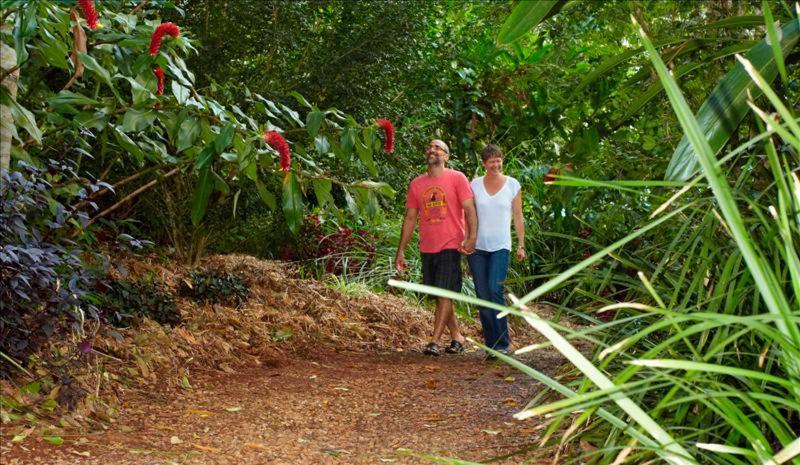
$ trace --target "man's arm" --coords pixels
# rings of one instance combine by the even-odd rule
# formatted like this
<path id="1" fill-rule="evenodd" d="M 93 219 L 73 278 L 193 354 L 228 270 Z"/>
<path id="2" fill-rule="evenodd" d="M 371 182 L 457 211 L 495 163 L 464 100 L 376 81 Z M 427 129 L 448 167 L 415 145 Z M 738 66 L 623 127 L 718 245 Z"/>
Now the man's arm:
<path id="1" fill-rule="evenodd" d="M 461 252 L 469 255 L 474 252 L 477 239 L 478 220 L 474 200 L 471 196 L 470 198 L 462 202 L 462 207 L 464 210 L 466 221 L 466 236 L 462 246 Z"/>
<path id="2" fill-rule="evenodd" d="M 400 242 L 399 242 L 395 260 L 395 267 L 398 272 L 403 272 L 407 267 L 404 258 L 404 251 L 413 234 L 418 218 L 419 210 L 414 208 L 407 208 L 401 231 Z"/>
<path id="3" fill-rule="evenodd" d="M 516 257 L 518 261 L 522 261 L 525 257 L 525 228 L 522 208 L 521 191 L 514 197 L 512 204 L 512 208 L 514 227 L 516 234 L 517 242 Z"/>

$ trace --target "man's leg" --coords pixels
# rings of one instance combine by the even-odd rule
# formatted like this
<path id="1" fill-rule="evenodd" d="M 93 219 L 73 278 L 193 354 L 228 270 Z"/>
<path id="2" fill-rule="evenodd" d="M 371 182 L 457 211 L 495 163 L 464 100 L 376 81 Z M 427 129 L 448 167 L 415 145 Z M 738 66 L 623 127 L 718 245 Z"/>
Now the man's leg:
<path id="1" fill-rule="evenodd" d="M 452 302 L 450 299 L 442 297 L 436 297 L 436 305 L 434 323 L 434 329 L 432 339 L 437 345 L 442 345 L 441 339 L 445 326 L 450 326 L 450 322 L 453 318 Z M 451 335 L 452 333 L 452 327 L 451 329 Z"/>

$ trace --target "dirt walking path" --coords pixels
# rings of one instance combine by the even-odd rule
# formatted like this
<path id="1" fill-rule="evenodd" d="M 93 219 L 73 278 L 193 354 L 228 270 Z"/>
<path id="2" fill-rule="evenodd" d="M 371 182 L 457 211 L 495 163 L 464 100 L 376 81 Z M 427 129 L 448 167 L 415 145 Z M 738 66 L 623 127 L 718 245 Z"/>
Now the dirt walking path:
<path id="1" fill-rule="evenodd" d="M 480 461 L 506 456 L 526 447 L 532 451 L 502 459 L 494 463 L 549 463 L 547 452 L 533 447 L 542 431 L 533 421 L 519 422 L 511 416 L 543 386 L 504 364 L 484 362 L 476 351 L 462 356 L 426 357 L 418 353 L 405 352 L 389 354 L 359 353 L 323 353 L 314 357 L 289 359 L 279 366 L 258 368 L 231 374 L 212 372 L 192 375 L 193 389 L 177 396 L 172 392 L 127 393 L 120 416 L 108 431 L 64 436 L 64 445 L 54 446 L 34 437 L 13 445 L 4 437 L 1 463 L 11 464 L 332 464 L 431 463 L 428 459 L 402 451 Z M 540 351 L 522 361 L 550 375 L 564 362 L 555 352 Z"/>

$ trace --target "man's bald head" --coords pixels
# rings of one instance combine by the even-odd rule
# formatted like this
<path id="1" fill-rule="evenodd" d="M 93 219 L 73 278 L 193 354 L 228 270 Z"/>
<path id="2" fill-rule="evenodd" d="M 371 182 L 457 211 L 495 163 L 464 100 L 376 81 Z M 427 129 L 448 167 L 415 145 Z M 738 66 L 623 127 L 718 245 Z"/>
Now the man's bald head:
<path id="1" fill-rule="evenodd" d="M 444 141 L 437 139 L 435 139 L 431 141 L 429 145 L 436 145 L 443 149 L 446 154 L 449 155 L 450 151 L 448 146 Z"/>

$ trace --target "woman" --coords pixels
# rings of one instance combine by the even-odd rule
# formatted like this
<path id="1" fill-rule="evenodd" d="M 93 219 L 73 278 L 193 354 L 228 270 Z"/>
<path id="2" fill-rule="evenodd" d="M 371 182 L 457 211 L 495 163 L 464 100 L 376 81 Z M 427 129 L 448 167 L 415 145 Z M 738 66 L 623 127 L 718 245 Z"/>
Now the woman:
<path id="1" fill-rule="evenodd" d="M 522 213 L 521 190 L 520 184 L 516 179 L 502 174 L 503 154 L 498 146 L 490 144 L 486 146 L 482 153 L 482 162 L 486 172 L 485 176 L 474 179 L 471 183 L 477 211 L 478 223 L 476 250 L 468 258 L 477 296 L 481 299 L 505 305 L 503 283 L 506 278 L 512 246 L 512 242 L 510 230 L 512 215 L 516 234 L 517 246 L 514 253 L 518 261 L 525 259 L 524 238 L 524 225 Z M 507 355 L 509 346 L 509 339 L 507 318 L 497 319 L 498 311 L 480 306 L 479 311 L 486 346 Z"/>

